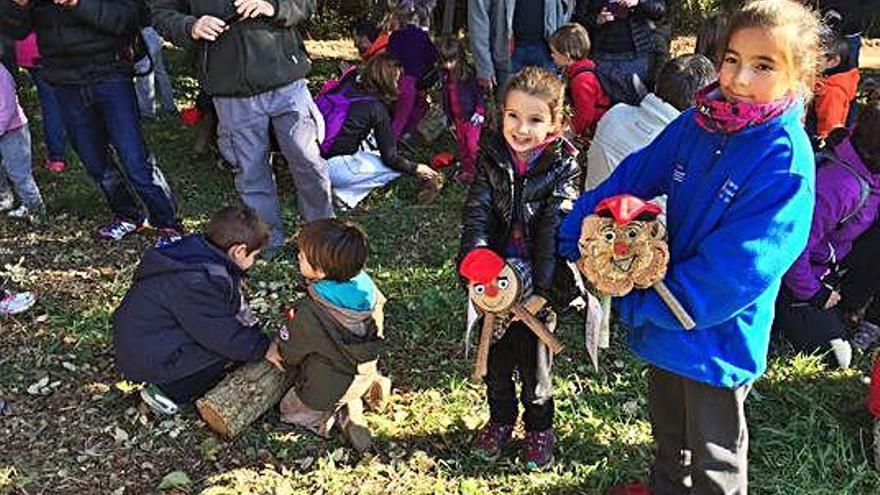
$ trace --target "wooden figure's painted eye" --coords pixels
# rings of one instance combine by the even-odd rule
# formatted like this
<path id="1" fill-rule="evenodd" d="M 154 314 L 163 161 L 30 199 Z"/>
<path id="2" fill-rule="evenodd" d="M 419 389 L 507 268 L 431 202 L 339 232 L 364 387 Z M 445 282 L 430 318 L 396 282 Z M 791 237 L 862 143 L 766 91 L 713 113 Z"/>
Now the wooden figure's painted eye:
<path id="1" fill-rule="evenodd" d="M 605 240 L 609 242 L 613 242 L 616 238 L 616 235 L 613 231 L 609 230 L 603 233 L 603 236 Z"/>
<path id="2" fill-rule="evenodd" d="M 635 229 L 631 229 L 627 230 L 627 237 L 632 240 L 637 238 L 638 236 L 638 231 Z"/>
<path id="3" fill-rule="evenodd" d="M 485 286 L 481 284 L 476 284 L 478 285 L 475 285 L 473 291 L 474 289 L 475 294 L 480 295 L 482 295 L 485 291 Z"/>
<path id="4" fill-rule="evenodd" d="M 508 280 L 504 279 L 497 281 L 498 288 L 502 290 L 504 290 L 508 288 L 510 284 Z"/>

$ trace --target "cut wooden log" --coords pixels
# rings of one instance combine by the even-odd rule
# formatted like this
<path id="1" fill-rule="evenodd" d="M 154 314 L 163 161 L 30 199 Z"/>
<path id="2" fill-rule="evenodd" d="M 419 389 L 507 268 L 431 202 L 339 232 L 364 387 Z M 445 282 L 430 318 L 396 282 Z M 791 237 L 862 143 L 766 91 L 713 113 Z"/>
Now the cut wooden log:
<path id="1" fill-rule="evenodd" d="M 201 416 L 211 429 L 227 438 L 233 438 L 280 401 L 283 396 L 293 383 L 292 377 L 276 368 L 264 360 L 243 365 L 228 375 L 223 380 L 195 403 Z"/>
<path id="2" fill-rule="evenodd" d="M 518 318 L 547 346 L 551 353 L 555 355 L 562 351 L 564 347 L 554 334 L 550 332 L 542 322 L 527 309 L 523 305 L 515 304 L 512 308 L 514 315 Z"/>
<path id="3" fill-rule="evenodd" d="M 476 357 L 474 369 L 472 375 L 473 381 L 478 382 L 482 380 L 487 373 L 488 356 L 494 329 L 495 313 L 485 313 L 483 317 L 483 324 L 476 353 Z"/>

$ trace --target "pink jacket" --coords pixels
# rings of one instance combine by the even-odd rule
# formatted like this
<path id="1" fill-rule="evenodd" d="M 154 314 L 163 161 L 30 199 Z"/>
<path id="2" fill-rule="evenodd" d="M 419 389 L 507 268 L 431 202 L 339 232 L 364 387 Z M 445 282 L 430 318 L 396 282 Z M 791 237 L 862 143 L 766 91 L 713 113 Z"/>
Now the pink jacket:
<path id="1" fill-rule="evenodd" d="M 40 58 L 40 55 L 38 50 L 36 32 L 31 32 L 28 36 L 21 40 L 16 42 L 15 45 L 17 60 L 17 64 L 21 67 L 30 69 L 35 67 Z"/>
<path id="2" fill-rule="evenodd" d="M 5 133 L 19 128 L 27 124 L 27 119 L 17 99 L 15 82 L 12 76 L 4 66 L 0 63 L 0 136 L 4 135 Z"/>

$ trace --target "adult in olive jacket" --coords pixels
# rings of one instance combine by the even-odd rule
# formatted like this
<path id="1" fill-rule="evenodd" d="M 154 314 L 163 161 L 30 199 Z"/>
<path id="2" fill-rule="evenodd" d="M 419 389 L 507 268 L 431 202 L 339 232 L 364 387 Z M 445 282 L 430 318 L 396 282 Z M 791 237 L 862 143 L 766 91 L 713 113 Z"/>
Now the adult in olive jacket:
<path id="1" fill-rule="evenodd" d="M 310 70 L 310 62 L 297 28 L 298 24 L 308 19 L 315 9 L 315 0 L 150 0 L 153 24 L 164 38 L 182 46 L 195 44 L 202 87 L 213 99 L 218 115 L 218 146 L 223 156 L 236 170 L 235 185 L 244 203 L 255 209 L 260 217 L 271 229 L 270 244 L 264 252 L 270 256 L 283 246 L 285 235 L 274 178 L 268 160 L 270 128 L 274 133 L 290 168 L 297 190 L 299 211 L 306 222 L 333 216 L 326 161 L 320 156 L 319 140 L 323 139 L 323 119 L 312 99 L 304 78 Z"/>

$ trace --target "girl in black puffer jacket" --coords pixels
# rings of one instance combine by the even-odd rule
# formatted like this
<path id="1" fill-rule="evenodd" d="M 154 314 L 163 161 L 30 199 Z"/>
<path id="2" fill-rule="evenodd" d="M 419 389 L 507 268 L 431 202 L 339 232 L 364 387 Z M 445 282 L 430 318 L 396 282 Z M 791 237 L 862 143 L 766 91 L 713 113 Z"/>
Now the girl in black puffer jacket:
<path id="1" fill-rule="evenodd" d="M 502 133 L 484 148 L 475 178 L 463 209 L 463 228 L 459 261 L 475 248 L 488 248 L 504 258 L 520 258 L 532 267 L 533 298 L 545 299 L 552 285 L 556 262 L 555 254 L 556 232 L 563 216 L 577 197 L 579 171 L 573 146 L 562 138 L 564 86 L 552 73 L 528 66 L 510 80 L 502 98 Z M 481 456 L 491 459 L 497 458 L 510 438 L 518 414 L 513 377 L 514 369 L 518 369 L 522 384 L 521 400 L 525 409 L 524 420 L 527 434 L 526 451 L 521 458 L 529 469 L 541 468 L 552 461 L 554 440 L 552 427 L 553 403 L 551 390 L 549 352 L 522 322 L 513 322 L 490 348 L 486 380 L 491 419 L 477 438 L 476 449 Z"/>

